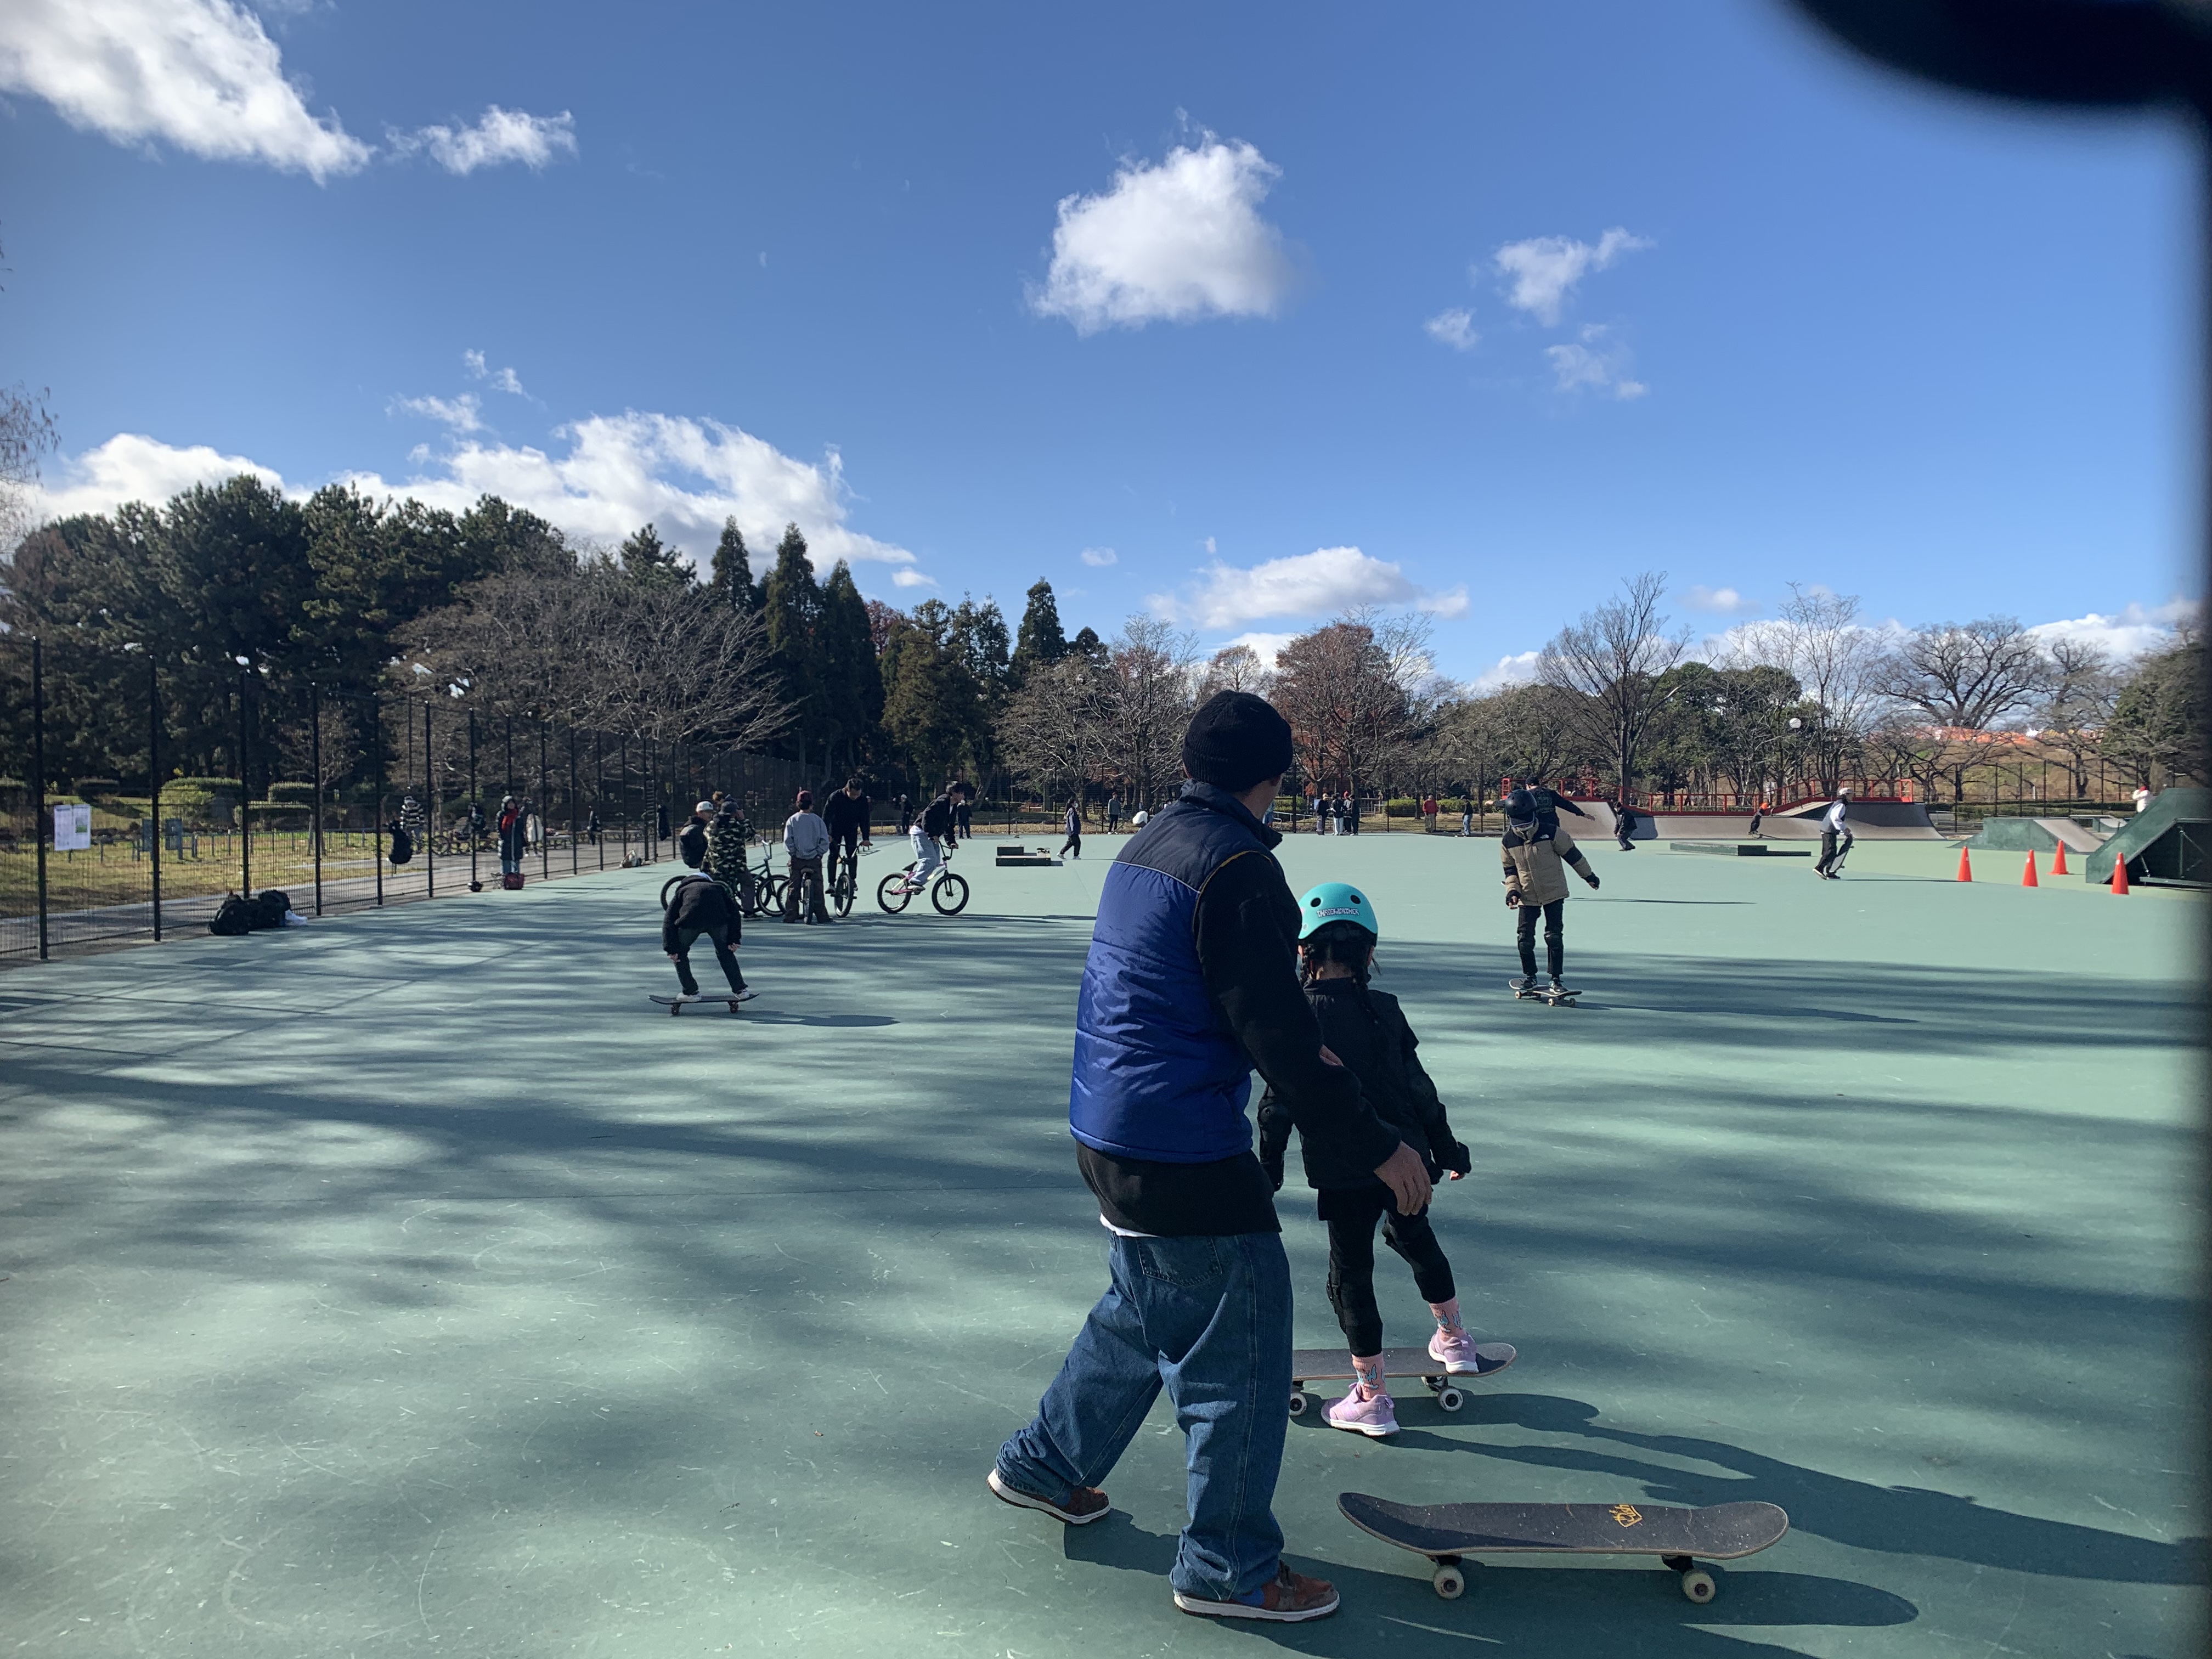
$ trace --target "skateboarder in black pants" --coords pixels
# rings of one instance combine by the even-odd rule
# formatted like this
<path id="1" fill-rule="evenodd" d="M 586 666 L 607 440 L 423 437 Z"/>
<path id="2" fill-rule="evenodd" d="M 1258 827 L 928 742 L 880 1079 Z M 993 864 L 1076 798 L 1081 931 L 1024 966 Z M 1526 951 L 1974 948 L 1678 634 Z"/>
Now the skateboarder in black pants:
<path id="1" fill-rule="evenodd" d="M 1636 819 L 1635 811 L 1624 794 L 1619 799 L 1614 810 L 1616 823 L 1616 840 L 1619 849 L 1624 852 L 1632 852 L 1635 850 L 1632 839 Z"/>
<path id="2" fill-rule="evenodd" d="M 701 989 L 689 963 L 689 951 L 701 936 L 709 939 L 732 996 L 742 1001 L 755 994 L 747 987 L 733 950 L 741 939 L 741 921 L 737 902 L 723 884 L 704 872 L 705 837 L 702 835 L 696 848 L 686 843 L 683 853 L 690 869 L 676 881 L 666 901 L 662 931 L 663 949 L 676 969 L 684 997 L 696 1000 Z"/>
<path id="3" fill-rule="evenodd" d="M 1059 855 L 1081 857 L 1082 823 L 1079 804 L 1072 800 L 1066 811 L 1064 820 L 1066 836 Z"/>
<path id="4" fill-rule="evenodd" d="M 1595 890 L 1601 881 L 1565 830 L 1553 826 L 1548 832 L 1539 817 L 1537 805 L 1529 791 L 1516 788 L 1504 801 L 1507 827 L 1501 846 L 1508 908 L 1516 911 L 1516 944 L 1523 975 L 1512 988 L 1523 996 L 1536 991 L 1534 937 L 1539 914 L 1543 918 L 1551 995 L 1571 995 L 1563 982 L 1564 907 L 1568 895 L 1564 870 L 1570 866 Z"/>
<path id="5" fill-rule="evenodd" d="M 1477 1372 L 1476 1343 L 1463 1325 L 1450 1265 L 1436 1238 L 1425 1210 L 1404 1215 L 1388 1186 L 1323 1138 L 1301 1136 L 1301 1156 L 1329 1238 L 1328 1296 L 1350 1346 L 1356 1381 L 1352 1390 L 1322 1413 L 1329 1425 L 1376 1438 L 1395 1434 L 1398 1425 L 1385 1379 L 1384 1326 L 1374 1292 L 1375 1234 L 1380 1221 L 1385 1243 L 1407 1263 L 1437 1323 L 1427 1352 L 1449 1373 Z M 1368 985 L 1379 928 L 1368 896 L 1345 883 L 1324 883 L 1300 899 L 1299 975 L 1328 1049 L 1359 1079 L 1363 1097 L 1384 1124 L 1424 1158 L 1432 1183 L 1447 1171 L 1457 1181 L 1472 1169 L 1469 1151 L 1453 1136 L 1436 1087 L 1414 1053 L 1418 1042 L 1396 999 Z M 1260 1157 L 1275 1189 L 1280 1190 L 1291 1117 L 1270 1088 L 1258 1109 Z"/>

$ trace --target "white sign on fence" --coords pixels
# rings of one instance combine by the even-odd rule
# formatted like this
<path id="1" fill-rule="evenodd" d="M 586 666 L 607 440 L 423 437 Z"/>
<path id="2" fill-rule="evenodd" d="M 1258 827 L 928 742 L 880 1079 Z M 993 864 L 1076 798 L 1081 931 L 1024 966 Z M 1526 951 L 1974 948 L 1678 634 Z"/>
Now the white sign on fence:
<path id="1" fill-rule="evenodd" d="M 58 804 L 53 809 L 54 830 L 53 847 L 56 851 L 88 850 L 91 846 L 92 808 L 88 804 Z"/>

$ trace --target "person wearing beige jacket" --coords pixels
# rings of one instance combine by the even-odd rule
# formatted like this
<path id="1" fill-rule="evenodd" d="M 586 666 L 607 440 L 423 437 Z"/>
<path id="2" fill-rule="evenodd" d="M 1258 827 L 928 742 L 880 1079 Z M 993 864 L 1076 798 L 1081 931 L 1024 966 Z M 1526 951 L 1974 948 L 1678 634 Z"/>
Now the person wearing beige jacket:
<path id="1" fill-rule="evenodd" d="M 1565 828 L 1548 828 L 1540 823 L 1537 804 L 1527 790 L 1516 788 L 1505 799 L 1506 831 L 1501 844 L 1507 907 L 1516 913 L 1516 942 L 1523 976 L 1512 985 L 1518 994 L 1536 989 L 1534 936 L 1539 915 L 1543 920 L 1550 989 L 1554 995 L 1572 995 L 1563 982 L 1564 908 L 1569 891 L 1565 872 L 1570 866 L 1595 890 L 1601 880 Z"/>

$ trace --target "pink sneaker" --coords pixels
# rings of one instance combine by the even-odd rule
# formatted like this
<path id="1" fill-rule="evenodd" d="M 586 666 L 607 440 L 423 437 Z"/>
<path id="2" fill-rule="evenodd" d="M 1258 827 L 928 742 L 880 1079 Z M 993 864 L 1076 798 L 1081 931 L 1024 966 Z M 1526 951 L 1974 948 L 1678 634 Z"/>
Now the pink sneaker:
<path id="1" fill-rule="evenodd" d="M 1463 1328 L 1454 1329 L 1438 1328 L 1428 1345 L 1427 1352 L 1431 1358 L 1443 1364 L 1448 1372 L 1453 1374 L 1474 1374 L 1480 1370 L 1474 1338 Z"/>
<path id="2" fill-rule="evenodd" d="M 1322 1417 L 1332 1426 L 1373 1437 L 1389 1437 L 1399 1431 L 1391 1396 L 1384 1391 L 1363 1399 L 1361 1388 L 1357 1382 L 1345 1396 L 1324 1407 Z"/>

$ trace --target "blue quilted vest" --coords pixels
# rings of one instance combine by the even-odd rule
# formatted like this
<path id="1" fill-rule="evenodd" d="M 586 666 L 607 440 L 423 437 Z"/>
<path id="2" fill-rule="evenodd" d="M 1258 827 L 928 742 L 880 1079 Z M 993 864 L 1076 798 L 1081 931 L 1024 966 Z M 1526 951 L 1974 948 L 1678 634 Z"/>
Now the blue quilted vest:
<path id="1" fill-rule="evenodd" d="M 1226 791 L 1194 782 L 1126 844 L 1105 878 L 1080 993 L 1070 1101 L 1071 1131 L 1085 1145 L 1113 1157 L 1157 1162 L 1195 1164 L 1218 1161 L 1249 1150 L 1253 1138 L 1245 1111 L 1250 1089 L 1250 1060 L 1206 994 L 1195 945 L 1194 921 L 1199 896 L 1215 872 L 1237 855 L 1267 857 L 1273 840 Z"/>

